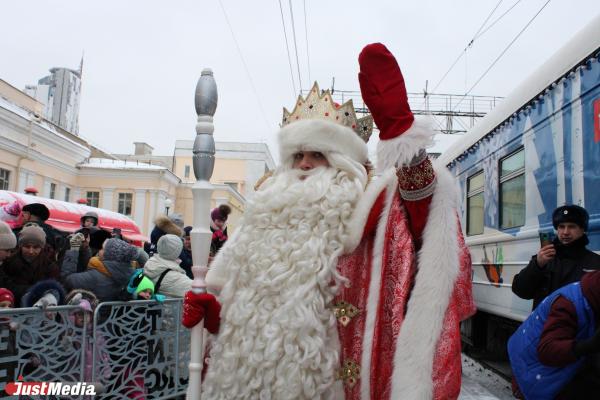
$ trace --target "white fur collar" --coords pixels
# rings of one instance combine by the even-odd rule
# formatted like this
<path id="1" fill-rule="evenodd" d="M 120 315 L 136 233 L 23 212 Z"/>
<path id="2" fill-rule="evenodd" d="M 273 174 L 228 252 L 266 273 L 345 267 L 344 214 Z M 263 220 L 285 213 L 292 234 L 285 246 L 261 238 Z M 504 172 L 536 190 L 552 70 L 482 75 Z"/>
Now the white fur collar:
<path id="1" fill-rule="evenodd" d="M 351 253 L 358 245 L 362 238 L 365 225 L 375 202 L 383 190 L 387 189 L 393 193 L 397 188 L 397 180 L 395 172 L 395 168 L 389 168 L 378 178 L 372 181 L 367 187 L 365 192 L 359 201 L 355 209 L 351 220 L 349 224 L 349 234 L 347 239 L 344 244 L 344 254 Z"/>

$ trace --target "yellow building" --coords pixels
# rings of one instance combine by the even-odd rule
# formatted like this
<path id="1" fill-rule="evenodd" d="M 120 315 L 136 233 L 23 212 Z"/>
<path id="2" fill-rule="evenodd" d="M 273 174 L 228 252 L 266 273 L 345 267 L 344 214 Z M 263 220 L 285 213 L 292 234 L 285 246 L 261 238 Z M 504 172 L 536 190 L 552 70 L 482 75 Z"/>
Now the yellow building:
<path id="1" fill-rule="evenodd" d="M 92 145 L 82 138 L 60 128 L 42 117 L 43 104 L 0 79 L 0 189 L 21 192 L 27 187 L 37 187 L 40 196 L 74 202 L 82 198 L 90 205 L 118 212 L 131 217 L 147 236 L 152 229 L 155 216 L 167 211 L 166 204 L 172 203 L 169 211 L 182 214 L 186 224 L 190 226 L 193 220 L 191 186 L 195 181 L 192 164 L 192 141 L 177 140 L 173 156 L 152 156 L 152 147 L 145 143 L 135 143 L 135 153 L 130 155 L 113 154 Z M 258 143 L 230 143 L 216 142 L 215 169 L 211 181 L 216 186 L 212 198 L 212 205 L 229 204 L 233 211 L 229 223 L 232 230 L 243 211 L 246 196 L 260 177 L 275 166 L 267 145 Z"/>

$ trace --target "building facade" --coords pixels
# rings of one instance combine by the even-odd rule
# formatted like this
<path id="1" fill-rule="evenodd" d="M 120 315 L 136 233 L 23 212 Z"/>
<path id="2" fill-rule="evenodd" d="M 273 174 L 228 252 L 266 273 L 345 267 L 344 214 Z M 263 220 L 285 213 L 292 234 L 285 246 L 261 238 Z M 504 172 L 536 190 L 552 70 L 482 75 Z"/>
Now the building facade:
<path id="1" fill-rule="evenodd" d="M 153 228 L 156 215 L 168 212 L 176 212 L 182 214 L 185 224 L 192 225 L 193 213 L 191 187 L 195 180 L 192 165 L 192 141 L 177 141 L 173 155 L 152 155 L 152 146 L 146 143 L 135 143 L 136 151 L 132 154 L 114 154 L 91 145 L 87 141 L 44 117 L 44 104 L 0 79 L 0 189 L 21 192 L 27 187 L 36 187 L 39 196 L 74 202 L 84 199 L 89 205 L 115 211 L 131 217 L 138 225 L 143 233 L 148 235 Z M 246 195 L 260 177 L 275 166 L 268 148 L 265 144 L 227 143 L 216 142 L 215 172 L 211 181 L 216 186 L 212 198 L 212 205 L 229 204 L 233 211 L 229 221 L 232 231 L 243 211 Z"/>

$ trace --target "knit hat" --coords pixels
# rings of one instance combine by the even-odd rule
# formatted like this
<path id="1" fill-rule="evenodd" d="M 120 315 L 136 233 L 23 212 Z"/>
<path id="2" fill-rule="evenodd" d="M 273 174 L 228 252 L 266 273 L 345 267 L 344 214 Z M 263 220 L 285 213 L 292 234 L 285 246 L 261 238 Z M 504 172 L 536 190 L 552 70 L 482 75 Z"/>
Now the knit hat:
<path id="1" fill-rule="evenodd" d="M 16 201 L 11 203 L 5 204 L 2 208 L 5 213 L 13 217 L 17 217 L 19 216 L 21 212 L 21 208 L 20 204 Z"/>
<path id="2" fill-rule="evenodd" d="M 21 306 L 24 307 L 43 307 L 42 308 L 64 304 L 65 296 L 65 292 L 61 284 L 53 279 L 40 281 L 30 287 L 21 300 Z"/>
<path id="3" fill-rule="evenodd" d="M 180 237 L 168 234 L 163 236 L 158 240 L 157 247 L 157 251 L 160 256 L 164 259 L 173 261 L 177 259 L 181 253 L 183 247 L 183 243 Z"/>
<path id="4" fill-rule="evenodd" d="M 119 239 L 112 238 L 105 241 L 103 248 L 104 248 L 104 260 L 108 261 L 129 262 L 135 259 L 138 255 L 136 247 L 133 246 L 124 241 Z"/>
<path id="5" fill-rule="evenodd" d="M 183 236 L 185 237 L 189 237 L 192 229 L 194 228 L 191 226 L 187 226 L 184 228 L 184 232 Z"/>
<path id="6" fill-rule="evenodd" d="M 23 212 L 28 212 L 32 215 L 38 217 L 41 221 L 45 221 L 49 218 L 50 214 L 49 210 L 44 204 L 38 203 L 32 203 L 24 206 L 22 209 Z"/>
<path id="7" fill-rule="evenodd" d="M 8 225 L 4 221 L 0 221 L 0 250 L 9 250 L 15 248 L 17 244 L 17 240 L 16 237 Z"/>
<path id="8" fill-rule="evenodd" d="M 565 205 L 555 209 L 552 215 L 552 219 L 554 228 L 557 229 L 559 224 L 569 222 L 574 223 L 581 227 L 586 232 L 588 228 L 589 215 L 587 211 L 583 208 L 579 206 L 575 205 Z"/>
<path id="9" fill-rule="evenodd" d="M 212 210 L 211 215 L 211 217 L 213 221 L 218 219 L 222 221 L 226 221 L 228 217 L 228 216 L 231 212 L 231 208 L 227 205 L 224 204 Z"/>
<path id="10" fill-rule="evenodd" d="M 19 245 L 30 244 L 36 244 L 42 247 L 46 244 L 46 235 L 43 229 L 38 226 L 34 225 L 30 225 L 24 227 L 19 234 Z"/>
<path id="11" fill-rule="evenodd" d="M 154 292 L 154 287 L 155 287 L 153 283 L 148 277 L 144 276 L 143 276 L 135 291 L 135 295 L 137 295 L 141 292 L 145 290 L 150 289 L 153 294 Z"/>
<path id="12" fill-rule="evenodd" d="M 8 301 L 11 303 L 10 307 L 14 307 L 14 294 L 8 289 L 4 288 L 0 288 L 0 302 L 3 302 Z"/>

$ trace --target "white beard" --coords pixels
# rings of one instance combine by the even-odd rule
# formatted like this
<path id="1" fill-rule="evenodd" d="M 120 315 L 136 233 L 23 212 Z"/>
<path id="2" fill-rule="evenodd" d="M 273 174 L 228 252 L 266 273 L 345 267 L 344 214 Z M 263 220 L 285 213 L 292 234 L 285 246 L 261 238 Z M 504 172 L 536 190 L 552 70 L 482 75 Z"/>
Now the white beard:
<path id="1" fill-rule="evenodd" d="M 212 345 L 209 366 L 203 388 L 203 399 L 300 399 L 333 398 L 341 385 L 335 381 L 339 365 L 339 345 L 335 318 L 330 304 L 344 278 L 336 272 L 337 259 L 342 250 L 352 212 L 362 192 L 362 186 L 359 181 L 334 168 L 319 168 L 303 180 L 298 177 L 305 174 L 296 170 L 279 171 L 249 202 L 237 232 L 228 241 L 211 268 L 225 268 L 229 279 L 223 288 L 219 299 L 222 305 L 220 331 Z"/>

